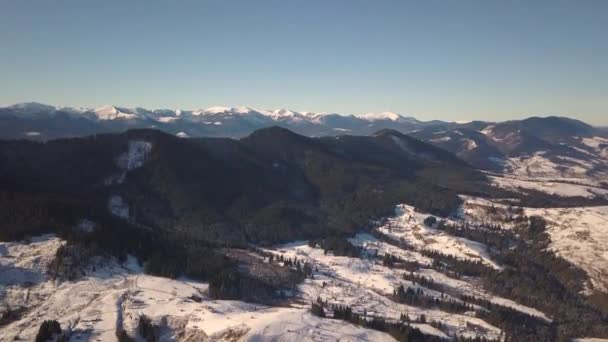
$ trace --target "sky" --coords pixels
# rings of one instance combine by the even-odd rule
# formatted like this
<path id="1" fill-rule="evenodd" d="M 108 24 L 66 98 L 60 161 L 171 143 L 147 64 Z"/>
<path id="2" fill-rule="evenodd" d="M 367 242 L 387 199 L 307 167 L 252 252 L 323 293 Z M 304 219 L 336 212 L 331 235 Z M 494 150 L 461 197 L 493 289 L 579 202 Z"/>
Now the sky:
<path id="1" fill-rule="evenodd" d="M 278 0 L 118 1 L 0 0 L 0 105 L 34 101 L 56 105 L 95 107 L 108 104 L 130 107 L 194 109 L 216 106 L 247 106 L 264 109 L 289 108 L 294 110 L 351 114 L 391 111 L 423 119 L 464 120 L 478 119 L 496 121 L 534 116 L 561 115 L 577 118 L 598 125 L 608 125 L 608 0 L 507 1 L 427 0 L 422 1 L 344 0 Z"/>

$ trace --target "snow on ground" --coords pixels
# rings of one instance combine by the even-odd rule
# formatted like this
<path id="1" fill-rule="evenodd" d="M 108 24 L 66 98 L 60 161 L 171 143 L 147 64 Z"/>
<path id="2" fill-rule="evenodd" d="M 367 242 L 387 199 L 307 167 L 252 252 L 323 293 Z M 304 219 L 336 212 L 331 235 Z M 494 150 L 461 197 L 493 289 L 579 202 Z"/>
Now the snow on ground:
<path id="1" fill-rule="evenodd" d="M 477 148 L 477 143 L 473 140 L 469 139 L 465 139 L 465 146 L 468 151 L 469 149 L 469 151 Z"/>
<path id="2" fill-rule="evenodd" d="M 308 306 L 272 307 L 235 301 L 212 300 L 205 295 L 207 284 L 182 279 L 176 280 L 144 275 L 137 261 L 131 257 L 123 264 L 109 258 L 98 258 L 95 268 L 90 268 L 85 277 L 75 281 L 54 282 L 46 278 L 45 271 L 58 249 L 64 242 L 52 236 L 43 236 L 28 243 L 20 242 L 0 243 L 0 310 L 26 308 L 20 319 L 0 328 L 0 341 L 12 340 L 18 336 L 21 340 L 32 341 L 42 321 L 48 319 L 58 319 L 63 329 L 72 331 L 70 341 L 114 341 L 117 327 L 125 329 L 131 336 L 135 336 L 140 315 L 145 314 L 164 329 L 163 340 L 176 340 L 178 335 L 184 340 L 195 341 L 206 339 L 212 341 L 227 340 L 254 341 L 270 340 L 277 341 L 389 341 L 391 337 L 383 333 L 363 328 L 341 321 L 314 317 L 308 311 Z"/>
<path id="3" fill-rule="evenodd" d="M 179 317 L 182 321 L 172 327 L 176 334 L 180 330 L 188 335 L 195 331 L 214 340 L 227 336 L 241 336 L 246 341 L 274 340 L 281 341 L 341 340 L 348 341 L 368 340 L 373 341 L 390 340 L 389 335 L 355 326 L 342 321 L 318 318 L 309 314 L 308 307 L 272 307 L 238 301 L 218 300 L 211 300 L 204 295 L 204 286 L 161 278 L 139 275 L 136 280 L 124 306 L 125 327 L 127 331 L 135 329 L 139 315 L 144 314 L 152 318 L 155 323 L 159 323 L 165 317 Z M 201 302 L 189 299 L 193 296 L 200 296 Z"/>
<path id="4" fill-rule="evenodd" d="M 428 249 L 455 256 L 464 259 L 475 260 L 479 260 L 497 269 L 501 267 L 491 260 L 486 250 L 486 246 L 480 243 L 457 237 L 452 236 L 446 233 L 427 226 L 423 223 L 428 214 L 415 212 L 413 207 L 401 204 L 397 206 L 394 217 L 388 219 L 386 224 L 378 228 L 379 231 L 394 238 L 404 240 L 415 247 Z"/>
<path id="5" fill-rule="evenodd" d="M 533 155 L 528 157 L 518 157 L 506 159 L 506 168 L 511 174 L 519 176 L 542 177 L 560 177 L 564 175 L 559 169 L 559 165 L 544 157 L 544 152 L 538 152 Z M 572 172 L 577 170 L 570 170 L 569 177 L 579 173 L 572 174 Z M 584 174 L 584 171 L 580 173 Z"/>
<path id="6" fill-rule="evenodd" d="M 116 157 L 115 162 L 121 172 L 112 175 L 104 181 L 105 185 L 120 184 L 124 182 L 126 178 L 127 172 L 143 166 L 147 156 L 152 151 L 152 144 L 145 141 L 136 140 L 134 141 L 129 141 L 127 150 Z"/>
<path id="7" fill-rule="evenodd" d="M 128 147 L 127 151 L 118 156 L 116 160 L 117 165 L 123 170 L 128 171 L 141 167 L 144 163 L 145 159 L 147 155 L 151 151 L 152 147 L 151 143 L 144 141 L 129 141 Z"/>
<path id="8" fill-rule="evenodd" d="M 456 298 L 460 295 L 472 295 L 479 298 L 488 300 L 493 303 L 514 309 L 532 316 L 535 316 L 550 321 L 550 319 L 543 313 L 535 309 L 517 303 L 511 300 L 492 295 L 484 291 L 478 286 L 464 280 L 455 279 L 429 268 L 422 268 L 413 274 L 433 279 L 434 282 L 442 285 L 451 291 L 449 293 L 457 293 Z M 431 265 L 432 259 L 423 256 L 416 252 L 404 250 L 395 246 L 380 241 L 368 234 L 361 233 L 349 240 L 355 245 L 364 247 L 369 252 L 373 250 L 372 255 L 377 252 L 380 255 L 389 253 L 400 257 L 405 260 L 414 260 L 423 265 Z"/>
<path id="9" fill-rule="evenodd" d="M 446 136 L 444 137 L 433 139 L 429 140 L 436 143 L 439 142 L 444 142 L 452 140 L 450 136 Z"/>
<path id="10" fill-rule="evenodd" d="M 584 144 L 594 149 L 598 150 L 602 149 L 603 144 L 604 145 L 608 145 L 608 140 L 607 138 L 599 137 L 594 137 L 590 138 L 582 138 L 581 141 Z"/>
<path id="11" fill-rule="evenodd" d="M 450 334 L 457 334 L 471 337 L 478 336 L 485 336 L 489 338 L 497 338 L 500 334 L 500 330 L 479 319 L 466 315 L 447 313 L 439 310 L 420 308 L 394 302 L 389 297 L 395 288 L 402 284 L 406 287 L 416 288 L 421 287 L 401 278 L 404 270 L 384 267 L 373 260 L 338 256 L 334 256 L 330 253 L 326 254 L 319 248 L 313 248 L 304 242 L 297 242 L 282 246 L 273 251 L 281 254 L 285 257 L 294 258 L 305 261 L 313 265 L 313 269 L 319 270 L 314 274 L 314 279 L 308 279 L 298 287 L 304 303 L 308 305 L 319 297 L 331 304 L 348 305 L 352 307 L 354 312 L 361 313 L 365 312 L 369 315 L 396 320 L 404 313 L 414 320 L 424 313 L 428 322 L 433 320 L 442 322 Z M 421 324 L 420 329 L 425 333 L 446 337 L 445 333 L 425 324 Z M 437 297 L 442 296 L 439 292 L 423 288 L 425 294 Z M 365 241 L 370 236 L 364 234 L 356 236 L 353 241 Z M 369 242 L 381 250 L 386 247 L 374 239 Z M 399 252 L 392 251 L 405 256 L 410 255 L 408 251 Z M 416 260 L 423 261 L 424 257 L 413 255 Z M 456 299 L 448 295 L 446 298 Z"/>
<path id="12" fill-rule="evenodd" d="M 393 338 L 384 333 L 354 326 L 343 321 L 323 319 L 313 316 L 306 311 L 290 309 L 281 309 L 276 312 L 275 318 L 267 321 L 265 317 L 260 317 L 260 321 L 265 323 L 253 325 L 251 330 L 247 336 L 248 341 L 339 341 L 389 341 Z"/>
<path id="13" fill-rule="evenodd" d="M 601 291 L 608 291 L 608 206 L 598 206 L 596 207 L 554 208 L 523 208 L 525 216 L 531 216 L 536 215 L 544 218 L 547 222 L 547 231 L 551 240 L 550 249 L 554 250 L 559 255 L 581 268 L 588 274 L 594 288 Z M 488 209 L 492 206 L 503 211 L 507 206 L 486 199 L 462 196 L 465 201 L 462 211 L 462 219 L 471 222 L 478 222 L 488 219 Z M 501 222 L 501 227 L 506 230 L 512 226 L 507 223 Z"/>
<path id="14" fill-rule="evenodd" d="M 602 157 L 605 161 L 608 157 L 608 139 L 603 137 L 595 137 L 591 138 L 581 138 L 581 142 L 592 149 L 594 153 L 591 153 L 591 155 Z"/>
<path id="15" fill-rule="evenodd" d="M 529 189 L 544 192 L 549 194 L 567 197 L 574 197 L 578 196 L 590 198 L 592 197 L 601 196 L 605 197 L 608 196 L 608 190 L 601 188 L 588 185 L 579 184 L 575 184 L 548 179 L 530 180 L 520 179 L 509 177 L 487 176 L 493 184 L 499 187 L 510 190 Z"/>
<path id="16" fill-rule="evenodd" d="M 601 207 L 555 208 L 525 209 L 527 215 L 538 215 L 544 218 L 548 224 L 548 232 L 552 241 L 550 247 L 563 257 L 586 271 L 592 281 L 594 287 L 600 290 L 608 291 L 608 206 Z"/>
<path id="17" fill-rule="evenodd" d="M 600 167 L 606 163 L 605 157 L 608 157 L 608 153 L 602 153 L 598 152 L 597 156 L 603 157 L 605 159 L 592 159 L 591 162 L 585 160 L 563 156 L 554 156 L 560 161 L 551 160 L 545 156 L 546 151 L 541 151 L 528 156 L 513 157 L 506 159 L 498 159 L 494 158 L 496 163 L 502 166 L 505 174 L 518 177 L 541 178 L 573 178 L 579 180 L 589 178 L 591 173 L 596 178 L 602 178 L 604 174 Z"/>
<path id="18" fill-rule="evenodd" d="M 465 221 L 471 224 L 481 224 L 491 222 L 499 222 L 502 229 L 511 229 L 517 224 L 514 222 L 503 222 L 504 216 L 509 210 L 510 206 L 501 203 L 497 203 L 483 198 L 460 195 L 460 198 L 464 201 L 463 205 L 459 208 L 457 215 L 457 220 Z M 518 214 L 514 207 L 510 215 L 517 216 Z"/>
<path id="19" fill-rule="evenodd" d="M 195 340 L 206 338 L 214 340 L 230 337 L 247 341 L 274 340 L 278 341 L 359 340 L 380 341 L 391 340 L 388 335 L 336 320 L 316 318 L 308 313 L 310 303 L 319 297 L 331 304 L 350 305 L 355 312 L 397 320 L 404 313 L 414 320 L 424 313 L 428 321 L 441 321 L 446 330 L 442 332 L 428 324 L 414 324 L 425 333 L 444 337 L 454 334 L 472 337 L 481 336 L 496 338 L 501 334 L 499 329 L 469 314 L 453 314 L 434 309 L 417 308 L 392 301 L 390 295 L 397 286 L 420 287 L 402 278 L 404 270 L 383 267 L 375 258 L 354 258 L 334 256 L 303 242 L 294 242 L 268 251 L 311 263 L 315 271 L 313 279 L 308 279 L 298 286 L 295 302 L 288 306 L 272 307 L 235 301 L 212 300 L 206 296 L 207 284 L 182 279 L 174 280 L 142 274 L 141 268 L 132 257 L 124 265 L 113 261 L 100 262 L 94 271 L 89 271 L 85 277 L 73 282 L 54 282 L 46 278 L 45 269 L 63 242 L 51 236 L 43 236 L 28 243 L 0 243 L 0 308 L 28 307 L 22 318 L 0 329 L 0 340 L 18 337 L 31 341 L 43 319 L 57 319 L 63 327 L 72 330 L 72 341 L 84 340 L 97 341 L 113 340 L 117 327 L 121 327 L 134 337 L 140 315 L 145 314 L 164 328 L 165 337 L 170 340 L 179 335 Z M 412 207 L 398 206 L 395 217 L 380 229 L 391 236 L 404 239 L 415 246 L 431 248 L 498 267 L 485 253 L 485 246 L 463 239 L 448 236 L 421 223 L 427 215 L 414 212 Z M 424 267 L 415 273 L 445 285 L 447 298 L 456 298 L 461 294 L 474 295 L 537 317 L 549 320 L 543 313 L 507 299 L 490 295 L 467 279 L 458 280 Z M 608 253 L 593 254 L 588 251 L 601 250 L 599 244 L 608 242 L 608 233 L 593 232 L 573 237 L 564 232 L 551 247 L 578 255 L 583 251 L 589 266 L 599 265 L 597 271 L 608 269 L 605 265 L 598 264 L 599 257 L 608 263 Z M 378 240 L 368 234 L 359 234 L 350 240 L 354 244 L 364 247 L 368 255 L 389 253 L 428 266 L 432 261 L 415 250 L 405 250 Z M 586 217 L 582 222 L 564 220 L 563 224 L 580 226 L 581 232 L 589 229 L 608 216 L 608 207 L 596 208 L 570 209 L 566 215 Z M 538 209 L 548 218 L 552 237 L 558 235 L 560 226 L 553 227 L 552 217 L 565 214 L 555 209 Z M 438 297 L 442 293 L 424 288 L 425 294 Z M 604 272 L 597 275 L 608 278 Z M 564 241 L 570 249 L 564 248 Z"/>
<path id="20" fill-rule="evenodd" d="M 39 302 L 38 294 L 29 290 L 38 287 L 44 288 L 44 283 L 47 277 L 39 270 L 44 270 L 54 258 L 55 252 L 63 243 L 60 239 L 55 238 L 49 235 L 34 238 L 31 242 L 12 242 L 0 243 L 0 313 L 5 312 L 6 310 L 15 306 L 21 306 L 25 302 L 30 301 Z"/>
<path id="21" fill-rule="evenodd" d="M 445 275 L 432 269 L 421 269 L 413 274 L 432 279 L 435 283 L 439 283 L 451 290 L 455 291 L 461 294 L 470 295 L 487 300 L 495 304 L 511 308 L 520 312 L 543 319 L 550 322 L 552 320 L 540 311 L 508 299 L 492 295 L 484 291 L 480 288 L 466 281 L 452 278 Z"/>
<path id="22" fill-rule="evenodd" d="M 369 234 L 365 233 L 360 233 L 348 240 L 354 245 L 363 247 L 368 255 L 376 256 L 377 255 L 391 254 L 406 260 L 415 261 L 422 265 L 431 265 L 433 261 L 432 259 L 424 256 L 418 252 L 404 249 L 395 246 L 381 241 Z"/>
<path id="23" fill-rule="evenodd" d="M 129 208 L 128 204 L 124 201 L 122 197 L 118 195 L 112 195 L 108 200 L 108 209 L 111 214 L 117 217 L 124 218 L 129 218 Z"/>
<path id="24" fill-rule="evenodd" d="M 588 177 L 584 178 L 568 177 L 539 177 L 530 177 L 523 175 L 501 174 L 496 174 L 489 172 L 485 172 L 489 175 L 499 177 L 524 181 L 531 182 L 546 182 L 565 183 L 577 185 L 584 185 L 592 187 L 601 188 L 601 180 L 596 179 Z"/>

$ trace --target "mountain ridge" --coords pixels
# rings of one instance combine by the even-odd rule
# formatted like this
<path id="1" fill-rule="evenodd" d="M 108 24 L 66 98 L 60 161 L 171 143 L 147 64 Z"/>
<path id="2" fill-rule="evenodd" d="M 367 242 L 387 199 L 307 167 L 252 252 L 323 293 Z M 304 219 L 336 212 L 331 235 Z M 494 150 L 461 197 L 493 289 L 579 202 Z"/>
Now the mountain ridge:
<path id="1" fill-rule="evenodd" d="M 424 121 L 391 112 L 371 113 L 356 115 L 344 115 L 333 113 L 300 112 L 287 109 L 261 110 L 248 107 L 212 107 L 196 110 L 180 110 L 133 108 L 106 105 L 93 110 L 84 108 L 58 107 L 32 102 L 0 108 L 0 139 L 23 139 L 45 141 L 60 138 L 85 136 L 106 133 L 118 133 L 133 129 L 157 129 L 182 138 L 219 137 L 244 138 L 261 129 L 276 126 L 285 128 L 300 135 L 311 137 L 352 135 L 357 136 L 373 135 L 386 129 L 407 134 L 432 144 L 457 156 L 476 168 L 494 172 L 516 173 L 521 175 L 583 178 L 589 176 L 604 179 L 608 172 L 607 131 L 587 124 L 579 120 L 559 116 L 537 117 L 499 122 L 474 121 L 463 123 L 440 121 Z"/>

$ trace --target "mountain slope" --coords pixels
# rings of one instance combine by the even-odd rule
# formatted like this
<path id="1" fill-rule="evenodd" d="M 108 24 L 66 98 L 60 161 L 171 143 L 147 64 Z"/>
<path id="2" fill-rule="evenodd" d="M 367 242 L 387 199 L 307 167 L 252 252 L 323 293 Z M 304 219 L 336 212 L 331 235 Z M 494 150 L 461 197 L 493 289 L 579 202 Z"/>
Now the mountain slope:
<path id="1" fill-rule="evenodd" d="M 608 163 L 606 147 L 606 132 L 579 121 L 561 117 L 550 117 L 542 118 L 534 117 L 529 119 L 495 123 L 459 125 L 448 129 L 431 127 L 412 133 L 412 135 L 451 152 L 480 169 L 509 173 L 521 176 L 540 177 L 585 178 L 606 179 Z"/>
<path id="2" fill-rule="evenodd" d="M 192 111 L 180 110 L 150 110 L 142 108 L 125 108 L 108 105 L 96 109 L 57 107 L 36 103 L 24 103 L 0 109 L 0 138 L 45 141 L 56 138 L 84 136 L 94 134 L 117 133 L 136 128 L 154 128 L 179 137 L 223 137 L 244 138 L 259 129 L 278 126 L 309 137 L 352 135 L 370 135 L 383 130 L 390 130 L 409 134 L 450 152 L 478 169 L 527 177 L 590 178 L 604 180 L 608 174 L 608 133 L 603 129 L 595 128 L 580 121 L 562 117 L 534 117 L 497 123 L 478 121 L 466 123 L 452 123 L 440 121 L 425 122 L 390 112 L 355 115 L 342 115 L 331 113 L 298 112 L 286 109 L 272 110 L 262 110 L 245 107 L 214 107 Z"/>
<path id="3" fill-rule="evenodd" d="M 484 188 L 474 184 L 485 184 L 485 178 L 458 159 L 428 144 L 395 132 L 365 137 L 308 138 L 279 127 L 273 127 L 257 131 L 241 140 L 212 138 L 182 139 L 154 130 L 136 130 L 125 133 L 56 140 L 45 143 L 25 141 L 5 141 L 0 143 L 0 181 L 5 207 L 5 227 L 12 227 L 19 222 L 22 229 L 40 233 L 52 229 L 46 221 L 67 227 L 85 218 L 102 221 L 120 219 L 127 222 L 165 231 L 183 231 L 209 242 L 242 244 L 247 241 L 270 242 L 318 235 L 328 230 L 336 233 L 352 231 L 366 225 L 370 219 L 388 214 L 396 203 L 406 202 L 434 213 L 448 215 L 460 202 L 456 193 L 463 190 Z M 10 210 L 18 210 L 19 202 L 42 199 L 42 213 L 12 215 Z M 437 177 L 441 169 L 451 171 L 449 176 Z"/>

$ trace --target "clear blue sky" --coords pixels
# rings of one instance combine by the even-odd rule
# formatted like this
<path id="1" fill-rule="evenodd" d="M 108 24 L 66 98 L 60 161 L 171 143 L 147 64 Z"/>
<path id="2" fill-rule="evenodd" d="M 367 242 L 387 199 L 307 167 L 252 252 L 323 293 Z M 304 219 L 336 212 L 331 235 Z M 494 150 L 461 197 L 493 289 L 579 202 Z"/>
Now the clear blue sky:
<path id="1" fill-rule="evenodd" d="M 608 1 L 495 1 L 491 0 L 469 1 L 371 1 L 224 0 L 208 1 L 48 1 L 0 1 L 0 105 L 33 100 L 59 105 L 97 106 L 104 104 L 158 108 L 191 109 L 219 105 L 356 113 L 375 111 L 393 111 L 426 119 L 466 120 L 471 119 L 501 120 L 536 115 L 562 115 L 579 118 L 595 124 L 608 125 Z"/>

